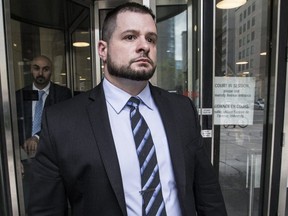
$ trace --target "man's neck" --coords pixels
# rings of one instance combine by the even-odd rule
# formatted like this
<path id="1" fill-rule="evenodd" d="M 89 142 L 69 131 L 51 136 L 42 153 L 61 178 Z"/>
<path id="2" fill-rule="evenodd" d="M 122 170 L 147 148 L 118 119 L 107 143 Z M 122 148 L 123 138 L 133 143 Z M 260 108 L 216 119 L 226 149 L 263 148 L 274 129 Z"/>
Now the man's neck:
<path id="1" fill-rule="evenodd" d="M 138 95 L 146 86 L 148 82 L 149 81 L 137 81 L 124 78 L 117 77 L 105 74 L 105 78 L 111 83 L 117 87 L 121 89 L 131 95 L 134 96 Z"/>
<path id="2" fill-rule="evenodd" d="M 35 82 L 33 83 L 34 87 L 35 88 L 39 90 L 43 90 L 47 88 L 49 88 L 50 84 L 51 85 L 49 81 L 49 83 L 45 85 L 41 85 L 37 84 Z"/>

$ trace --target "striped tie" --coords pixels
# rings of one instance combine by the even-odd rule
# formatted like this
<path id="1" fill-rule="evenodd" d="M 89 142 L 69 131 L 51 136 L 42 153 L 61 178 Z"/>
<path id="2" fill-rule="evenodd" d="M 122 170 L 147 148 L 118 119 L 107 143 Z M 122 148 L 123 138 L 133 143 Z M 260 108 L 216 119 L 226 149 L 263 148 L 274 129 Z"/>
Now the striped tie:
<path id="1" fill-rule="evenodd" d="M 158 168 L 156 154 L 155 149 L 150 131 L 146 122 L 141 114 L 140 115 L 139 109 L 140 99 L 133 97 L 131 97 L 127 103 L 130 108 L 130 113 L 131 125 L 132 129 L 137 152 L 139 162 L 141 175 L 141 185 L 142 189 L 140 192 L 143 198 L 143 205 L 142 210 L 143 212 L 143 216 L 166 216 L 165 205 L 163 200 Z"/>
<path id="2" fill-rule="evenodd" d="M 32 129 L 32 136 L 39 132 L 41 129 L 41 122 L 43 107 L 43 98 L 42 100 L 43 94 L 46 92 L 42 90 L 40 91 L 38 91 L 38 101 L 36 102 L 34 116 L 33 124 Z"/>

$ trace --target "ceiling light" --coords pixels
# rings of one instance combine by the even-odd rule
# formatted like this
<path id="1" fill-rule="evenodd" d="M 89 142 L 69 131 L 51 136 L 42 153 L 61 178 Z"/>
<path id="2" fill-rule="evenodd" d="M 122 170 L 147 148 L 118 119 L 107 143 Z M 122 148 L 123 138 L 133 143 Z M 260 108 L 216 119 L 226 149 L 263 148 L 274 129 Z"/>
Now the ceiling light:
<path id="1" fill-rule="evenodd" d="M 82 81 L 86 81 L 86 78 L 85 77 L 81 77 L 80 75 L 79 80 Z"/>
<path id="2" fill-rule="evenodd" d="M 74 42 L 73 45 L 75 47 L 86 47 L 90 46 L 90 44 L 86 42 Z"/>
<path id="3" fill-rule="evenodd" d="M 249 63 L 246 61 L 239 61 L 241 62 L 236 62 L 236 65 L 240 65 L 247 64 Z"/>
<path id="4" fill-rule="evenodd" d="M 260 55 L 263 56 L 268 54 L 265 52 L 261 52 Z"/>
<path id="5" fill-rule="evenodd" d="M 219 1 L 216 5 L 217 8 L 222 9 L 230 9 L 239 7 L 243 5 L 248 1 L 246 0 L 223 0 Z"/>

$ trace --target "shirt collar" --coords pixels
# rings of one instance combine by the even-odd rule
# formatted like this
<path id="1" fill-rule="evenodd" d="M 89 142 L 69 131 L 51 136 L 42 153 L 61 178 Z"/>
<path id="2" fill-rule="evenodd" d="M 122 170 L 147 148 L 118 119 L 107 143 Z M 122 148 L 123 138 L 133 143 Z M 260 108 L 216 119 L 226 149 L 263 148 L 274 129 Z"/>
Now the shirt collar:
<path id="1" fill-rule="evenodd" d="M 105 95 L 106 100 L 115 111 L 115 112 L 119 114 L 124 108 L 125 107 L 128 100 L 130 99 L 131 95 L 109 82 L 105 77 L 103 80 L 103 87 Z M 148 82 L 146 86 L 136 97 L 140 98 L 144 105 L 145 105 L 150 109 L 152 109 L 152 105 L 153 103 L 149 86 Z"/>

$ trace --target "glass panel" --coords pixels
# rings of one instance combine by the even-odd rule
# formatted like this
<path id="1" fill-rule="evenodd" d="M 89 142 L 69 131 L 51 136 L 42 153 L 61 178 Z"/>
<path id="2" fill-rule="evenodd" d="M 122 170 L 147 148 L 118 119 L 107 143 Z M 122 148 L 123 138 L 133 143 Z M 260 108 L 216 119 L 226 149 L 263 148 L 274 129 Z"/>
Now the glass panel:
<path id="1" fill-rule="evenodd" d="M 91 61 L 90 56 L 91 58 L 90 50 L 91 46 L 89 28 L 90 24 L 89 23 L 89 19 L 87 18 L 86 20 L 82 22 L 78 29 L 72 34 L 73 53 L 74 67 L 74 93 L 77 94 L 88 90 L 92 88 L 92 70 Z"/>
<path id="2" fill-rule="evenodd" d="M 239 216 L 254 215 L 258 215 L 259 209 L 259 196 L 261 169 L 261 161 L 263 145 L 263 127 L 265 107 L 267 99 L 266 84 L 265 79 L 267 71 L 267 61 L 266 54 L 268 50 L 267 37 L 268 33 L 267 24 L 269 18 L 267 14 L 268 8 L 267 0 L 249 0 L 243 6 L 233 9 L 226 10 L 216 8 L 216 56 L 216 73 L 214 79 L 214 120 L 215 128 L 219 129 L 219 134 L 215 136 L 215 142 L 220 144 L 219 177 L 228 211 L 228 215 Z"/>
<path id="3" fill-rule="evenodd" d="M 187 62 L 187 6 L 185 5 L 183 6 L 157 6 L 156 11 L 157 18 L 158 38 L 158 44 L 157 48 L 158 50 L 157 57 L 158 61 L 157 66 L 157 71 L 152 79 L 152 83 L 156 85 L 169 91 L 178 93 L 183 94 L 188 91 Z"/>
<path id="4" fill-rule="evenodd" d="M 48 61 L 36 62 L 39 68 L 45 65 L 48 71 L 53 73 L 50 80 L 54 83 L 52 91 L 52 83 L 50 83 L 49 94 L 46 98 L 45 105 L 46 106 L 50 105 L 71 97 L 71 90 L 65 87 L 67 83 L 64 32 L 59 30 L 52 29 L 36 26 L 15 20 L 11 20 L 12 41 L 14 72 L 16 95 L 19 142 L 22 147 L 29 139 L 31 142 L 31 135 L 33 114 L 32 113 L 33 107 L 36 102 L 32 102 L 38 100 L 38 92 L 33 91 L 32 85 L 33 81 L 31 70 L 31 61 L 35 56 L 44 55 L 48 57 L 51 61 L 51 68 L 49 65 Z M 25 207 L 27 210 L 27 199 L 29 195 L 30 180 L 30 165 L 33 158 L 33 154 L 26 151 L 22 148 L 20 148 L 22 152 L 20 152 L 23 170 L 23 187 Z M 57 83 L 59 87 L 55 87 Z"/>
<path id="5" fill-rule="evenodd" d="M 53 68 L 54 68 L 51 79 L 53 82 L 62 86 L 66 86 L 67 84 L 66 70 L 65 49 L 64 34 L 62 31 L 46 28 L 36 26 L 20 22 L 15 20 L 11 20 L 12 37 L 13 47 L 13 58 L 15 82 L 15 86 L 16 90 L 21 88 L 32 83 L 32 77 L 30 71 L 30 65 L 31 61 L 35 56 L 40 55 L 44 55 L 50 58 L 53 64 Z"/>

